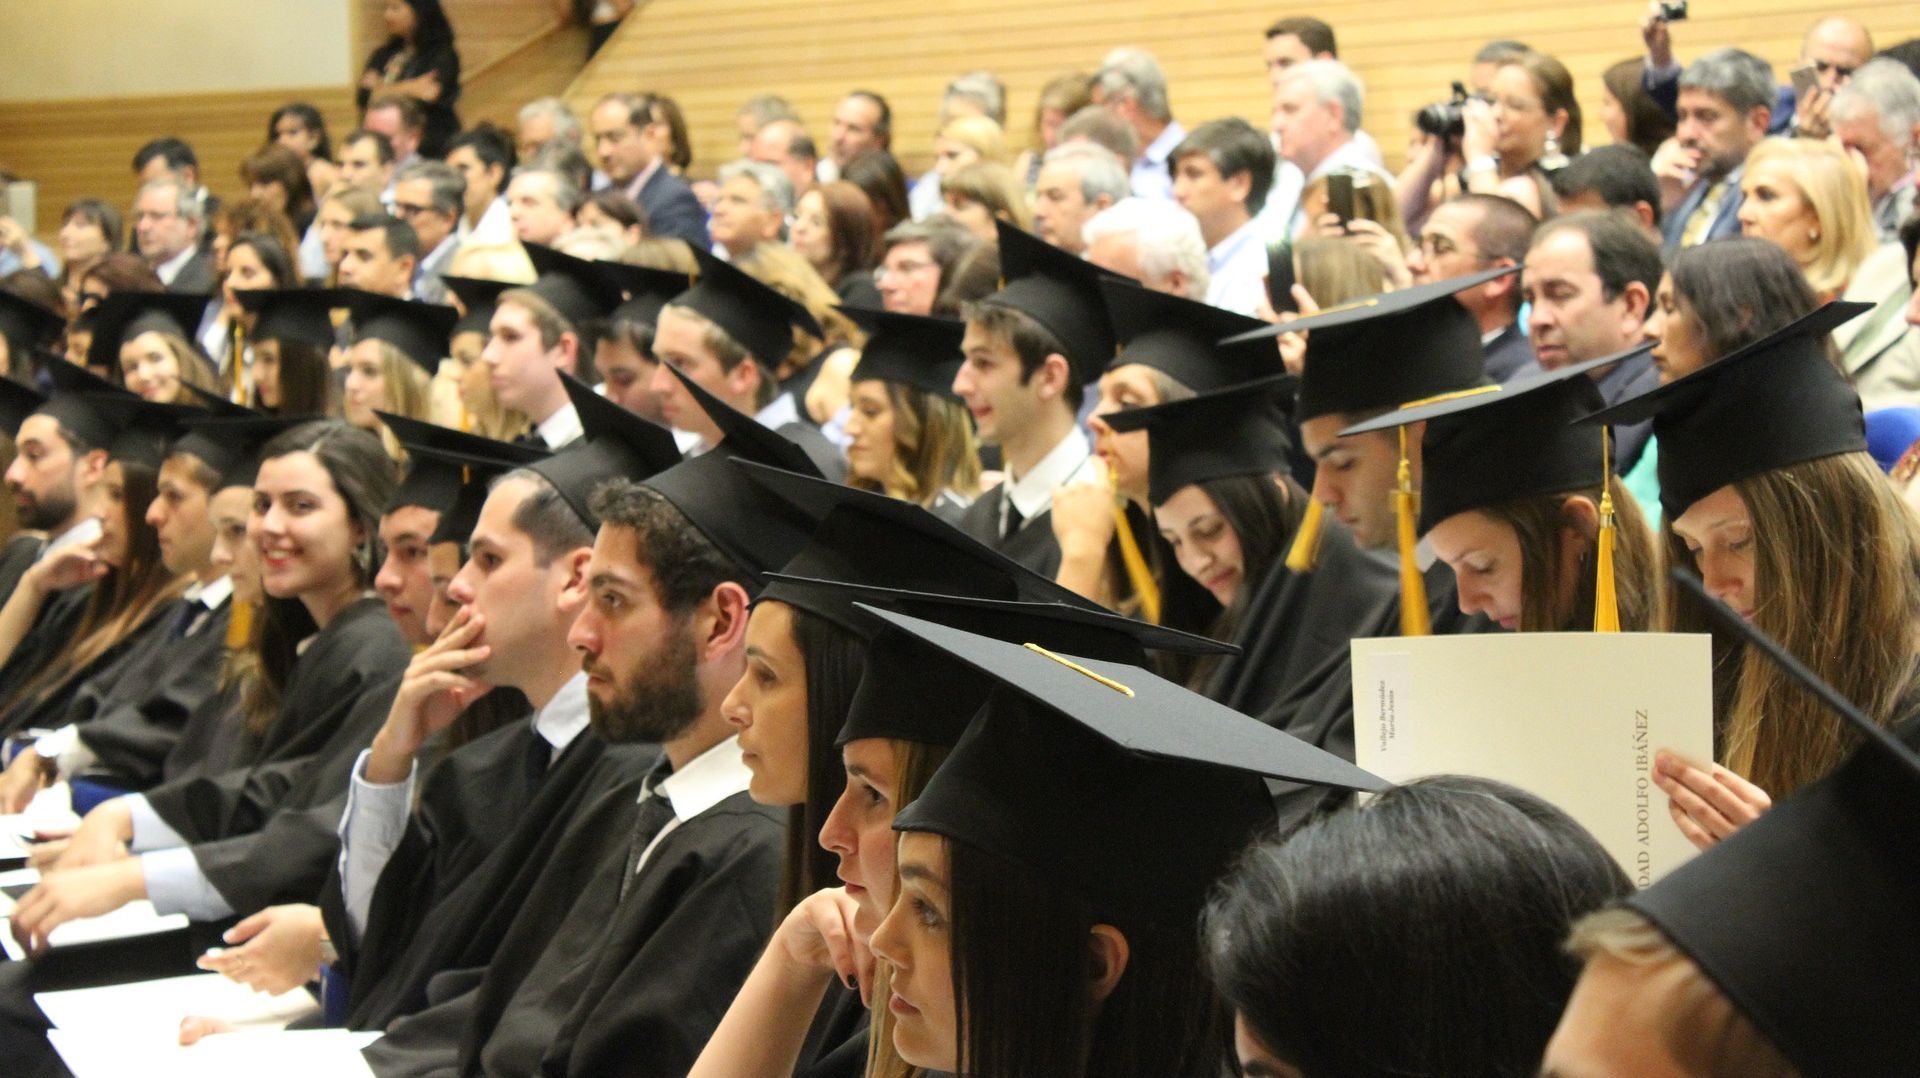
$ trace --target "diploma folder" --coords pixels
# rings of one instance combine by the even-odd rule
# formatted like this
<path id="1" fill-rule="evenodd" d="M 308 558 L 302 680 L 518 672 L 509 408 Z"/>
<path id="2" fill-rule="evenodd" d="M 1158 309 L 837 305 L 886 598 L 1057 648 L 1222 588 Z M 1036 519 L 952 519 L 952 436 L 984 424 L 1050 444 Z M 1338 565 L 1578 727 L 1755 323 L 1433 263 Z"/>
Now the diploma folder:
<path id="1" fill-rule="evenodd" d="M 1639 888 L 1649 885 L 1696 852 L 1669 817 L 1668 799 L 1653 783 L 1654 755 L 1663 748 L 1703 767 L 1712 761 L 1711 638 L 1704 634 L 1582 633 L 1502 633 L 1353 640 L 1351 646 L 1357 765 L 1395 783 L 1438 774 L 1461 774 L 1496 780 L 1524 789 L 1557 806 L 1591 831 Z"/>

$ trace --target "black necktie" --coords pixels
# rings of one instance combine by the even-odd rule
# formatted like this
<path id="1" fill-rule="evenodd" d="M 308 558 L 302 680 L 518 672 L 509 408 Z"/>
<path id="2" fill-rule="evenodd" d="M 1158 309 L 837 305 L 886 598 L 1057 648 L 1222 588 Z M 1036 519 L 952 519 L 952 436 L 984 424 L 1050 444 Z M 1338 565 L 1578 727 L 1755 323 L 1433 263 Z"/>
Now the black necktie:
<path id="1" fill-rule="evenodd" d="M 198 617 L 207 611 L 207 607 L 199 599 L 183 600 L 169 629 L 170 639 L 181 639 L 185 637 Z"/>
<path id="2" fill-rule="evenodd" d="M 1024 521 L 1024 517 L 1010 499 L 1006 502 L 1005 519 L 1005 525 L 1003 533 L 1003 540 L 1010 540 L 1020 529 Z"/>
<path id="3" fill-rule="evenodd" d="M 528 747 L 525 762 L 526 789 L 530 792 L 538 790 L 548 771 L 553 753 L 553 746 L 536 728 Z"/>
<path id="4" fill-rule="evenodd" d="M 545 442 L 536 429 L 531 429 L 517 436 L 512 440 L 512 444 L 519 446 L 524 446 L 542 449 L 548 448 Z"/>
<path id="5" fill-rule="evenodd" d="M 655 767 L 646 784 L 647 793 L 639 803 L 618 895 L 619 900 L 623 900 L 637 874 L 642 856 L 652 842 L 676 816 L 670 801 L 658 788 L 660 782 L 671 775 L 671 764 L 663 758 Z"/>

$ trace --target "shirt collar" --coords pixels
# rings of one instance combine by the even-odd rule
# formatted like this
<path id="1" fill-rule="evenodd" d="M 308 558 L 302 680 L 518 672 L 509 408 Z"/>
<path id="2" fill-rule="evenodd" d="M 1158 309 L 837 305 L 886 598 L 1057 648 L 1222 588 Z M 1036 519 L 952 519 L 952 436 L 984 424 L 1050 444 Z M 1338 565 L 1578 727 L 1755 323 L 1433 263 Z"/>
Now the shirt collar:
<path id="1" fill-rule="evenodd" d="M 1256 220 L 1251 218 L 1208 251 L 1209 272 L 1213 273 L 1230 263 L 1250 242 L 1258 243 L 1258 230 Z"/>
<path id="2" fill-rule="evenodd" d="M 1026 474 L 1015 478 L 1009 469 L 1005 500 L 1021 513 L 1023 520 L 1030 520 L 1049 507 L 1054 489 L 1070 482 L 1091 458 L 1090 444 L 1082 431 L 1076 424 L 1063 439 Z"/>
<path id="3" fill-rule="evenodd" d="M 589 725 L 589 709 L 586 674 L 578 673 L 564 684 L 545 706 L 537 711 L 533 720 L 535 731 L 552 746 L 556 755 Z"/>
<path id="4" fill-rule="evenodd" d="M 729 737 L 701 754 L 656 784 L 650 784 L 642 793 L 642 799 L 656 792 L 669 800 L 678 819 L 687 820 L 699 815 L 729 797 L 747 791 L 752 774 L 744 763 L 735 737 Z"/>
<path id="5" fill-rule="evenodd" d="M 572 404 L 568 403 L 535 426 L 536 432 L 549 449 L 557 450 L 583 436 L 584 430 L 577 411 Z"/>
<path id="6" fill-rule="evenodd" d="M 757 412 L 754 417 L 757 422 L 770 429 L 776 430 L 799 421 L 799 413 L 792 393 L 781 392 L 768 405 Z"/>
<path id="7" fill-rule="evenodd" d="M 661 158 L 656 158 L 634 178 L 624 189 L 624 193 L 637 204 L 640 200 L 640 194 L 648 182 L 661 166 Z"/>
<path id="8" fill-rule="evenodd" d="M 231 597 L 233 590 L 232 577 L 223 574 L 210 583 L 202 585 L 197 583 L 189 588 L 184 597 L 197 600 L 209 610 L 217 610 Z"/>
<path id="9" fill-rule="evenodd" d="M 1183 127 L 1176 122 L 1169 122 L 1159 135 L 1150 143 L 1142 153 L 1143 159 L 1155 163 L 1164 163 L 1173 151 L 1185 137 L 1186 133 Z"/>
<path id="10" fill-rule="evenodd" d="M 155 268 L 156 275 L 166 284 L 171 285 L 185 266 L 198 252 L 196 246 L 190 244 L 171 259 L 159 264 Z"/>

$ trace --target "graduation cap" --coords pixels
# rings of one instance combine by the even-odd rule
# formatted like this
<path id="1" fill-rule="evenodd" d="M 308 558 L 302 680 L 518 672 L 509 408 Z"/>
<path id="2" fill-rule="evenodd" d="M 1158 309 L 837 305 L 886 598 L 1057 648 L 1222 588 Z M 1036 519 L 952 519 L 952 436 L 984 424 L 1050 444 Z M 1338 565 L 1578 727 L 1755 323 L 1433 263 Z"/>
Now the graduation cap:
<path id="1" fill-rule="evenodd" d="M 13 437 L 27 418 L 45 406 L 49 399 L 33 387 L 0 375 L 0 427 L 9 437 Z"/>
<path id="2" fill-rule="evenodd" d="M 471 333 L 489 334 L 491 319 L 499 296 L 507 290 L 524 286 L 510 282 L 448 275 L 441 279 L 458 299 L 463 310 L 449 336 Z"/>
<path id="3" fill-rule="evenodd" d="M 169 452 L 169 447 L 184 434 L 186 420 L 207 416 L 203 409 L 188 405 L 147 401 L 131 394 L 84 394 L 90 406 L 114 425 L 114 435 L 105 445 L 110 459 L 158 469 Z"/>
<path id="4" fill-rule="evenodd" d="M 1098 920 L 1141 918 L 1172 931 L 1186 931 L 1211 885 L 1258 830 L 1273 824 L 1273 807 L 1262 776 L 1346 789 L 1376 791 L 1389 785 L 1349 762 L 1135 666 L 1057 653 L 1031 643 L 1010 643 L 871 607 L 872 614 L 993 680 L 988 700 L 923 793 L 895 817 L 895 830 L 936 833 L 1067 884 L 1088 899 Z M 936 683 L 922 686 L 928 696 L 943 691 Z"/>
<path id="5" fill-rule="evenodd" d="M 609 315 L 610 320 L 631 322 L 651 326 L 656 323 L 660 311 L 666 304 L 687 291 L 693 284 L 693 277 L 687 273 L 632 265 L 618 262 L 596 262 L 627 296 Z"/>
<path id="6" fill-rule="evenodd" d="M 169 448 L 169 455 L 182 453 L 194 456 L 218 474 L 220 488 L 252 485 L 258 470 L 259 452 L 267 442 L 280 433 L 322 417 L 314 416 L 275 416 L 239 409 L 243 414 L 215 412 L 182 420 L 184 432 Z"/>
<path id="7" fill-rule="evenodd" d="M 337 342 L 330 311 L 342 304 L 342 298 L 332 289 L 260 289 L 235 291 L 235 295 L 244 310 L 255 316 L 251 339 L 285 341 L 306 344 L 325 350 Z"/>
<path id="8" fill-rule="evenodd" d="M 1401 403 L 1478 385 L 1484 378 L 1485 354 L 1477 321 L 1453 298 L 1460 292 L 1519 271 L 1519 267 L 1505 267 L 1372 296 L 1293 321 L 1269 325 L 1226 339 L 1226 345 L 1294 332 L 1308 332 L 1296 419 L 1304 420 L 1335 413 L 1349 413 L 1398 407 Z"/>
<path id="9" fill-rule="evenodd" d="M 1033 642 L 1056 652 L 1143 666 L 1148 650 L 1193 654 L 1238 653 L 1232 645 L 1162 627 L 1093 606 L 1013 601 L 923 593 L 827 581 L 802 581 L 777 575 L 774 580 L 838 591 L 854 601 L 1011 643 Z M 872 737 L 894 738 L 950 748 L 990 694 L 991 680 L 937 648 L 861 610 L 862 616 L 882 628 L 868 640 L 863 676 L 854 693 L 836 744 Z M 941 686 L 938 694 L 925 691 L 929 683 Z"/>
<path id="10" fill-rule="evenodd" d="M 1115 353 L 1115 339 L 1100 281 L 1112 275 L 1077 256 L 1070 254 L 1007 222 L 997 221 L 1003 287 L 980 302 L 1022 312 L 1047 329 L 1063 346 L 1076 383 L 1084 385 L 1096 381 Z"/>
<path id="11" fill-rule="evenodd" d="M 1920 814 L 1920 757 L 1749 623 L 1706 594 L 1690 574 L 1676 568 L 1672 576 L 1721 621 L 1836 713 L 1863 746 L 1834 772 L 1782 800 L 1757 819 L 1627 901 L 1691 959 L 1746 1018 L 1807 1078 L 1909 1074 L 1920 1057 L 1920 1025 L 1913 1021 L 1910 1001 L 1920 994 L 1920 835 L 1911 824 Z"/>
<path id="12" fill-rule="evenodd" d="M 41 305 L 11 292 L 0 290 L 0 338 L 4 338 L 14 350 L 24 352 L 52 340 L 66 323 L 60 314 Z"/>
<path id="13" fill-rule="evenodd" d="M 351 313 L 355 342 L 372 339 L 390 344 L 432 376 L 449 350 L 449 339 L 459 313 L 451 306 L 402 299 L 357 289 L 338 289 L 334 303 L 344 301 Z"/>
<path id="14" fill-rule="evenodd" d="M 671 305 L 688 308 L 715 323 L 769 371 L 776 369 L 795 348 L 791 330 L 796 327 L 817 338 L 824 339 L 824 331 L 804 306 L 734 266 L 695 246 L 692 250 L 700 269 L 696 283 L 671 301 Z"/>
<path id="15" fill-rule="evenodd" d="M 871 620 L 855 613 L 850 591 L 815 586 L 820 580 L 863 585 L 885 590 L 974 596 L 982 598 L 1093 605 L 1088 601 L 969 536 L 915 503 L 746 460 L 734 461 L 750 478 L 812 522 L 809 542 L 770 578 L 761 598 L 779 600 L 810 610 L 858 633 L 868 631 Z"/>
<path id="16" fill-rule="evenodd" d="M 127 341 L 147 332 L 160 332 L 192 342 L 210 299 L 205 295 L 158 292 L 115 291 L 104 297 L 88 313 L 87 322 L 93 333 L 86 358 L 90 365 L 110 370 L 119 370 L 121 346 Z"/>
<path id="17" fill-rule="evenodd" d="M 1263 321 L 1182 297 L 1158 292 L 1121 278 L 1104 278 L 1099 283 L 1120 349 L 1105 369 L 1136 363 L 1155 369 L 1197 393 L 1251 381 L 1283 370 L 1274 345 L 1265 337 L 1225 345 L 1217 342 L 1267 327 Z"/>
<path id="18" fill-rule="evenodd" d="M 471 470 L 499 464 L 501 471 L 543 459 L 549 454 L 539 448 L 509 444 L 426 421 L 375 410 L 375 414 L 409 453 L 409 470 L 383 508 L 386 513 L 407 506 L 419 506 L 443 514 L 452 508 Z"/>
<path id="19" fill-rule="evenodd" d="M 961 345 L 966 323 L 954 320 L 905 314 L 854 306 L 841 305 L 836 307 L 870 334 L 850 377 L 852 381 L 876 379 L 910 386 L 948 399 L 957 399 L 951 385 L 963 361 Z"/>
<path id="20" fill-rule="evenodd" d="M 1186 486 L 1229 476 L 1284 474 L 1290 470 L 1291 448 L 1282 396 L 1298 382 L 1292 375 L 1277 374 L 1251 382 L 1230 386 L 1180 400 L 1107 414 L 1102 420 L 1117 433 L 1146 429 L 1149 440 L 1149 499 L 1157 506 Z"/>
<path id="21" fill-rule="evenodd" d="M 1650 342 L 1623 352 L 1499 385 L 1485 385 L 1403 405 L 1400 409 L 1344 429 L 1341 437 L 1372 431 L 1395 430 L 1400 439 L 1402 489 L 1396 492 L 1396 510 L 1418 516 L 1417 534 L 1425 534 L 1441 521 L 1464 511 L 1487 508 L 1522 498 L 1600 487 L 1596 631 L 1619 631 L 1612 570 L 1614 511 L 1609 482 L 1611 474 L 1610 434 L 1605 428 L 1577 423 L 1604 402 L 1590 373 L 1645 354 L 1653 346 Z M 1418 622 L 1426 604 L 1424 583 L 1407 524 L 1401 524 L 1402 615 Z M 1405 442 L 1409 425 L 1427 422 L 1422 441 L 1422 484 L 1417 498 L 1412 496 Z"/>
<path id="22" fill-rule="evenodd" d="M 644 479 L 677 466 L 682 457 L 670 431 L 603 398 L 590 387 L 564 372 L 559 374 L 583 427 L 583 438 L 560 452 L 527 466 L 548 480 L 591 530 L 600 526 L 589 505 L 594 490 L 607 480 L 617 478 Z"/>
<path id="23" fill-rule="evenodd" d="M 1660 450 L 1657 468 L 1663 513 L 1670 522 L 1701 498 L 1737 480 L 1793 464 L 1867 449 L 1862 405 L 1856 392 L 1828 357 L 1828 334 L 1837 326 L 1871 309 L 1866 303 L 1831 302 L 1767 336 L 1681 378 L 1587 416 L 1586 422 L 1620 425 L 1651 419 Z"/>
<path id="24" fill-rule="evenodd" d="M 620 287 L 599 264 L 570 255 L 541 244 L 523 243 L 537 275 L 535 282 L 525 287 L 547 301 L 577 331 L 586 324 L 604 317 L 623 300 Z"/>
<path id="25" fill-rule="evenodd" d="M 101 378 L 82 366 L 49 355 L 44 357 L 41 369 L 51 383 L 53 394 L 36 411 L 51 417 L 91 448 L 107 448 L 117 434 L 117 419 L 102 406 L 101 402 L 118 398 L 140 399 L 120 385 Z"/>

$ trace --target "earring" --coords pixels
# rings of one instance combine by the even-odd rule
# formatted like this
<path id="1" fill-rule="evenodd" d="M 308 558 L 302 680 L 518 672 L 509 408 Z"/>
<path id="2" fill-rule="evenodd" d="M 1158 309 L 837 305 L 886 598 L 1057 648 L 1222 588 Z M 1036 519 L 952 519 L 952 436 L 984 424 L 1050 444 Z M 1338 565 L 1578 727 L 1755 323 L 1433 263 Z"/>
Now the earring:
<path id="1" fill-rule="evenodd" d="M 1818 228 L 1813 228 L 1809 229 L 1808 236 L 1809 240 L 1816 243 L 1822 237 Z"/>
<path id="2" fill-rule="evenodd" d="M 1568 162 L 1566 155 L 1562 152 L 1557 134 L 1549 132 L 1544 141 L 1543 152 L 1539 161 L 1540 167 L 1547 171 L 1555 171 L 1566 166 Z"/>

